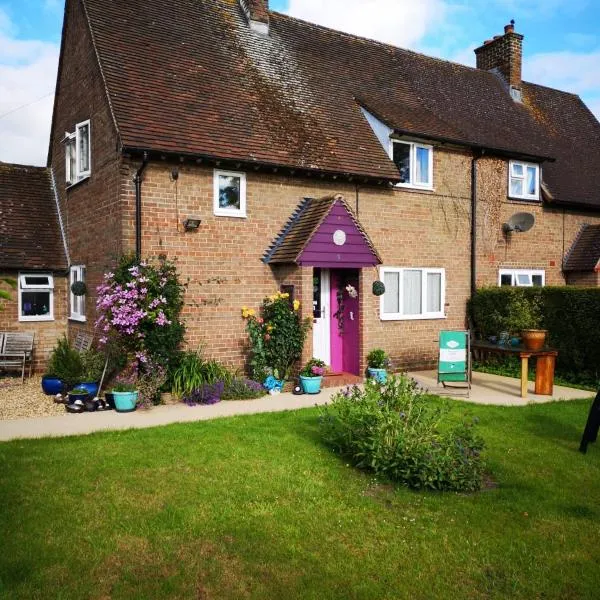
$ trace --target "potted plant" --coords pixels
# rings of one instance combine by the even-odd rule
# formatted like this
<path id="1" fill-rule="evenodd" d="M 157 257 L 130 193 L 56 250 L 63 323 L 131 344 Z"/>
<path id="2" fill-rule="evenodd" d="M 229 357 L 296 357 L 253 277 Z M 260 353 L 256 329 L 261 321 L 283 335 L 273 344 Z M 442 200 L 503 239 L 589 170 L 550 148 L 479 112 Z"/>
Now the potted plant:
<path id="1" fill-rule="evenodd" d="M 89 350 L 81 354 L 82 372 L 81 381 L 78 385 L 78 387 L 87 389 L 90 395 L 96 396 L 98 392 L 98 384 L 102 376 L 105 362 L 105 359 L 103 354 L 94 350 Z"/>
<path id="2" fill-rule="evenodd" d="M 375 379 L 384 385 L 387 380 L 387 369 L 390 365 L 390 361 L 388 356 L 384 350 L 380 349 L 373 349 L 367 356 L 367 363 L 369 376 Z"/>
<path id="3" fill-rule="evenodd" d="M 316 394 L 320 392 L 322 380 L 325 370 L 326 365 L 322 360 L 311 358 L 300 372 L 300 380 L 303 391 L 307 394 Z"/>
<path id="4" fill-rule="evenodd" d="M 536 298 L 527 298 L 523 295 L 519 295 L 515 294 L 511 299 L 508 308 L 509 312 L 509 316 L 506 323 L 511 332 L 518 336 L 519 334 L 525 347 L 529 350 L 536 351 L 541 349 L 545 345 L 547 330 L 541 329 L 542 317 L 541 310 L 538 302 Z"/>
<path id="5" fill-rule="evenodd" d="M 117 378 L 112 388 L 112 394 L 115 408 L 117 412 L 130 412 L 135 411 L 137 406 L 138 392 L 136 388 L 136 384 L 130 379 L 121 379 Z"/>
<path id="6" fill-rule="evenodd" d="M 45 394 L 50 395 L 54 395 L 61 394 L 74 387 L 81 378 L 82 370 L 82 364 L 81 357 L 78 352 L 71 347 L 66 337 L 64 335 L 57 343 L 51 354 L 46 374 L 42 378 L 42 388 Z"/>
<path id="7" fill-rule="evenodd" d="M 89 393 L 87 389 L 81 387 L 77 387 L 69 392 L 68 395 L 69 403 L 72 404 L 79 400 L 83 404 L 88 397 Z"/>

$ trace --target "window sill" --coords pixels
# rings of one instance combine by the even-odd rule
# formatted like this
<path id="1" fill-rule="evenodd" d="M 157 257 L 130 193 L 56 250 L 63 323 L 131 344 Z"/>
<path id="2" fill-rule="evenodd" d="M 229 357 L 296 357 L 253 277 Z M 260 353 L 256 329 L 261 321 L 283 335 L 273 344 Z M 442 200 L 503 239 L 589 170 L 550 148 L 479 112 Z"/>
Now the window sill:
<path id="1" fill-rule="evenodd" d="M 88 175 L 71 184 L 66 185 L 66 190 L 69 191 L 74 188 L 87 181 L 90 179 L 91 175 Z"/>
<path id="2" fill-rule="evenodd" d="M 75 316 L 71 315 L 69 318 L 69 321 L 71 321 L 83 323 L 87 322 L 87 318 L 84 316 Z"/>
<path id="3" fill-rule="evenodd" d="M 242 213 L 240 212 L 238 213 L 222 211 L 214 211 L 214 216 L 221 217 L 239 218 L 246 219 L 247 217 L 246 213 Z"/>
<path id="4" fill-rule="evenodd" d="M 380 315 L 380 321 L 403 321 L 426 320 L 443 320 L 447 319 L 447 315 L 438 315 L 440 314 L 432 315 L 387 315 L 383 314 L 385 315 Z"/>
<path id="5" fill-rule="evenodd" d="M 52 316 L 29 316 L 31 317 L 24 316 L 20 316 L 18 320 L 20 321 L 18 322 L 47 322 L 54 321 L 54 317 Z"/>
<path id="6" fill-rule="evenodd" d="M 510 196 L 510 194 L 507 198 L 512 201 L 523 203 L 541 203 L 541 200 L 538 196 L 537 198 L 533 197 L 518 197 Z"/>
<path id="7" fill-rule="evenodd" d="M 430 194 L 435 192 L 435 188 L 433 187 L 416 186 L 407 184 L 403 184 L 393 184 L 393 188 L 397 190 L 405 190 L 413 192 L 415 191 L 418 192 L 430 193 Z"/>

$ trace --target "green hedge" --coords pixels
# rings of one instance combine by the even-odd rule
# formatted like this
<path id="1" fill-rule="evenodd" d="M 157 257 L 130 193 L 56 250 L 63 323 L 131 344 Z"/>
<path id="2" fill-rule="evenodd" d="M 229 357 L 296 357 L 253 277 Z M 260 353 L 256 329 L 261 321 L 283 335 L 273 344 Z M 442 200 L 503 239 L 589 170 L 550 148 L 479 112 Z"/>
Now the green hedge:
<path id="1" fill-rule="evenodd" d="M 540 328 L 547 329 L 549 333 L 549 344 L 559 351 L 557 366 L 557 373 L 579 380 L 600 380 L 600 289 L 594 288 L 559 287 L 507 288 L 486 288 L 479 290 L 469 305 L 469 311 L 476 334 L 481 338 L 486 339 L 490 336 L 497 335 L 504 331 L 517 336 L 524 328 Z"/>

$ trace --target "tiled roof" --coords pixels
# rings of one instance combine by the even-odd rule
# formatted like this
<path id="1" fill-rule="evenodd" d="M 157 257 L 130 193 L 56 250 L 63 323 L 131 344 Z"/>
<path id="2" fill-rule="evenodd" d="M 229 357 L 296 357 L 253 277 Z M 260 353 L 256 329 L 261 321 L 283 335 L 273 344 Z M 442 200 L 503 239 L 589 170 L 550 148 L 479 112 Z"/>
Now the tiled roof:
<path id="1" fill-rule="evenodd" d="M 269 36 L 254 32 L 248 25 L 237 0 L 127 0 L 84 0 L 122 141 L 125 149 L 144 149 L 393 180 L 400 176 L 360 111 L 361 105 L 401 133 L 483 147 L 515 155 L 556 158 L 556 163 L 544 163 L 543 176 L 551 200 L 600 207 L 600 125 L 577 96 L 532 84 L 523 84 L 523 104 L 514 102 L 497 75 L 317 26 L 271 11 Z"/>
<path id="2" fill-rule="evenodd" d="M 573 245 L 566 256 L 564 271 L 593 271 L 598 268 L 600 261 L 600 225 L 584 225 Z"/>
<path id="3" fill-rule="evenodd" d="M 342 204 L 374 256 L 381 262 L 380 258 L 372 242 L 350 207 L 340 194 L 319 199 L 307 198 L 302 201 L 264 256 L 263 261 L 268 264 L 276 264 L 295 263 L 304 250 L 319 227 L 327 217 L 334 206 L 338 202 Z"/>
<path id="4" fill-rule="evenodd" d="M 59 225 L 50 172 L 46 168 L 0 163 L 0 269 L 36 269 L 62 270 L 68 268 Z"/>

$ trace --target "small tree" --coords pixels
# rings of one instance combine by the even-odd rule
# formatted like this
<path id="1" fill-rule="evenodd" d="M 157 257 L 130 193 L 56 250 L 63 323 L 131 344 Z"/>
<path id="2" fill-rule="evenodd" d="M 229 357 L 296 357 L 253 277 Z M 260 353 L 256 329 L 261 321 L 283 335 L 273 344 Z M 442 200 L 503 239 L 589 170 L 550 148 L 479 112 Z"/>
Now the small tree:
<path id="1" fill-rule="evenodd" d="M 6 290 L 0 289 L 0 312 L 4 307 L 4 301 L 10 300 L 12 296 L 10 291 Z M 15 279 L 8 277 L 0 277 L 0 284 L 5 284 L 12 288 L 13 290 L 17 288 L 17 283 Z"/>
<path id="2" fill-rule="evenodd" d="M 261 315 L 257 316 L 254 309 L 242 308 L 242 315 L 247 321 L 247 330 L 249 334 L 251 350 L 249 359 L 251 375 L 256 381 L 263 381 L 269 370 L 272 369 L 275 376 L 281 379 L 289 379 L 293 366 L 301 357 L 306 337 L 310 328 L 310 319 L 301 320 L 299 313 L 300 303 L 297 299 L 291 304 L 288 293 L 277 293 L 264 299 L 260 310 Z"/>

